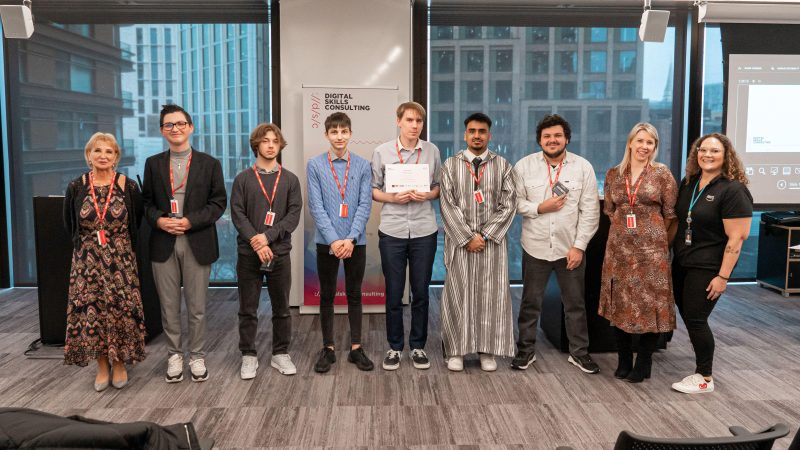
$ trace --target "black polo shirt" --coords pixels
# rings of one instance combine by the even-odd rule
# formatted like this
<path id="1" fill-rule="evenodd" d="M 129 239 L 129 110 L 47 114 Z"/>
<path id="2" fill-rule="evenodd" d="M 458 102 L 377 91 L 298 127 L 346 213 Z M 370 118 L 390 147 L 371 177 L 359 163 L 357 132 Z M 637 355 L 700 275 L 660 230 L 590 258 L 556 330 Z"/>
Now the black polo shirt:
<path id="1" fill-rule="evenodd" d="M 674 243 L 675 259 L 677 263 L 684 267 L 707 269 L 716 271 L 720 268 L 728 239 L 723 226 L 723 219 L 753 217 L 753 199 L 747 187 L 740 182 L 718 176 L 707 185 L 692 209 L 692 246 L 685 245 L 686 222 L 692 193 L 700 175 L 696 175 L 689 183 L 681 180 L 676 207 L 676 213 L 678 217 L 678 228 Z"/>

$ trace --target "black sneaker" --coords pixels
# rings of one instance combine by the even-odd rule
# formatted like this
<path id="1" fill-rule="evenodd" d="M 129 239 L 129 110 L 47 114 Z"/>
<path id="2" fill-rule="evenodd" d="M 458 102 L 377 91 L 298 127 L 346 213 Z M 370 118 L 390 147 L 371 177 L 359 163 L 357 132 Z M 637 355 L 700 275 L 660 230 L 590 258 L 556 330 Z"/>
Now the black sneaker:
<path id="1" fill-rule="evenodd" d="M 336 359 L 334 350 L 328 347 L 324 347 L 321 351 L 319 355 L 318 359 L 314 367 L 315 372 L 320 373 L 324 373 L 329 371 L 332 364 L 336 362 Z"/>
<path id="2" fill-rule="evenodd" d="M 402 352 L 389 349 L 387 352 L 382 364 L 382 368 L 385 370 L 396 370 L 400 367 L 400 363 L 402 355 Z"/>
<path id="3" fill-rule="evenodd" d="M 512 368 L 520 370 L 524 370 L 528 368 L 532 363 L 536 361 L 535 351 L 530 353 L 524 352 L 517 352 L 517 353 L 511 363 Z"/>
<path id="4" fill-rule="evenodd" d="M 414 367 L 418 369 L 428 369 L 431 365 L 429 359 L 423 349 L 413 349 L 411 353 L 411 357 Z"/>
<path id="5" fill-rule="evenodd" d="M 359 370 L 366 371 L 370 371 L 374 369 L 374 365 L 370 359 L 367 356 L 362 347 L 359 347 L 355 349 L 350 351 L 348 355 L 348 361 L 355 364 Z"/>
<path id="6" fill-rule="evenodd" d="M 567 361 L 576 366 L 581 370 L 586 373 L 594 374 L 600 371 L 599 367 L 591 358 L 589 354 L 580 356 L 570 355 Z"/>

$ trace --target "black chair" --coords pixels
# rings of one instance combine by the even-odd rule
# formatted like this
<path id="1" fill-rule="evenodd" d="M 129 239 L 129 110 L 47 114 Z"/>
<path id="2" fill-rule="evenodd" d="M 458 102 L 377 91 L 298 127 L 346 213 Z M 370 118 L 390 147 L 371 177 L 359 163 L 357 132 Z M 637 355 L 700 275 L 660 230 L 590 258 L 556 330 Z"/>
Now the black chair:
<path id="1" fill-rule="evenodd" d="M 788 435 L 789 427 L 781 422 L 762 431 L 753 433 L 740 426 L 733 426 L 729 428 L 733 436 L 723 437 L 701 438 L 656 438 L 641 436 L 625 431 L 620 432 L 615 445 L 615 450 L 740 450 L 764 450 L 771 449 L 775 440 Z"/>

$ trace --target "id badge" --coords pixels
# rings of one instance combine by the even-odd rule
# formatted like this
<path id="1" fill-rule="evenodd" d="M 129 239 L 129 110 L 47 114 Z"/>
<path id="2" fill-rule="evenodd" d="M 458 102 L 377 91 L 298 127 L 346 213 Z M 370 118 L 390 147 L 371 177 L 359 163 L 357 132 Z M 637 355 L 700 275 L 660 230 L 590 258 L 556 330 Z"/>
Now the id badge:
<path id="1" fill-rule="evenodd" d="M 637 228 L 636 221 L 636 215 L 634 214 L 627 214 L 626 217 L 626 225 L 628 229 L 635 229 Z"/>
<path id="2" fill-rule="evenodd" d="M 691 228 L 687 228 L 686 232 L 685 233 L 685 245 L 687 246 L 691 246 L 692 244 L 692 232 Z"/>
<path id="3" fill-rule="evenodd" d="M 348 216 L 348 205 L 345 203 L 341 203 L 340 205 L 339 212 L 339 216 L 342 218 L 347 218 Z"/>
<path id="4" fill-rule="evenodd" d="M 179 208 L 177 200 L 171 198 L 170 203 L 170 216 L 173 217 L 177 217 L 177 216 L 179 212 Z"/>
<path id="5" fill-rule="evenodd" d="M 265 216 L 264 225 L 269 226 L 273 226 L 275 218 L 275 213 L 271 211 L 268 211 Z"/>
<path id="6" fill-rule="evenodd" d="M 474 191 L 474 197 L 477 204 L 481 204 L 484 203 L 484 196 L 481 189 L 479 189 Z"/>
<path id="7" fill-rule="evenodd" d="M 98 243 L 101 246 L 106 246 L 107 242 L 107 239 L 106 234 L 104 229 L 101 229 L 96 232 Z"/>

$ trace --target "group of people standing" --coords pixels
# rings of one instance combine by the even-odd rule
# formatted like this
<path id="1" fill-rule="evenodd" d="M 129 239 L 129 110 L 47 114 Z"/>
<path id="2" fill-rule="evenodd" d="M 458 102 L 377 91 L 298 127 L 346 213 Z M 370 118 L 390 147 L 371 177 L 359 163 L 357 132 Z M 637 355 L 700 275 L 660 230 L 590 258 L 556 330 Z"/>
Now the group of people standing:
<path id="1" fill-rule="evenodd" d="M 405 102 L 397 108 L 398 137 L 375 148 L 371 162 L 347 150 L 354 126 L 347 115 L 337 111 L 324 120 L 329 149 L 307 162 L 308 209 L 314 220 L 322 345 L 313 370 L 327 373 L 336 361 L 333 315 L 340 261 L 344 268 L 350 341 L 347 360 L 363 371 L 375 368 L 362 344 L 361 286 L 366 264 L 366 227 L 373 201 L 381 202 L 379 246 L 386 289 L 386 331 L 388 347 L 381 366 L 386 370 L 399 369 L 406 344 L 402 302 L 407 276 L 411 295 L 408 355 L 415 369 L 431 367 L 427 352 L 429 291 L 439 228 L 432 202 L 439 198 L 445 238 L 444 263 L 447 270 L 441 301 L 441 335 L 448 370 L 464 371 L 464 355 L 478 353 L 482 371 L 497 370 L 496 356 L 512 357 L 511 368 L 524 370 L 536 361 L 535 344 L 544 291 L 554 271 L 561 291 L 569 349 L 568 361 L 587 374 L 600 372 L 590 355 L 584 292 L 585 250 L 597 230 L 601 210 L 595 173 L 589 161 L 567 150 L 572 133 L 568 122 L 556 114 L 544 116 L 535 129 L 540 150 L 512 165 L 490 149 L 492 119 L 476 112 L 464 120 L 466 149 L 442 162 L 437 146 L 420 138 L 427 112 L 416 102 Z M 185 371 L 180 322 L 181 284 L 188 314 L 189 371 L 194 382 L 209 378 L 204 358 L 207 292 L 211 264 L 219 257 L 215 224 L 227 206 L 220 161 L 191 147 L 189 140 L 194 128 L 190 115 L 178 105 L 165 105 L 159 123 L 170 149 L 147 159 L 141 194 L 136 183 L 115 172 L 121 153 L 113 135 L 96 133 L 85 146 L 90 172 L 69 183 L 63 216 L 75 242 L 70 283 L 65 363 L 83 365 L 97 361 L 96 390 L 126 385 L 125 365 L 144 360 L 144 326 L 135 254 L 137 231 L 142 215 L 153 228 L 149 244 L 168 352 L 166 382 L 181 382 Z M 728 138 L 719 134 L 704 135 L 691 145 L 685 177 L 678 185 L 667 167 L 657 162 L 658 133 L 652 125 L 640 122 L 630 132 L 621 163 L 607 171 L 603 211 L 611 222 L 603 269 L 599 313 L 615 327 L 619 364 L 613 376 L 634 383 L 649 379 L 658 336 L 676 328 L 675 304 L 684 319 L 697 358 L 695 372 L 672 386 L 685 393 L 711 392 L 714 339 L 707 321 L 733 270 L 750 226 L 752 202 L 740 161 Z M 303 202 L 299 178 L 277 162 L 286 140 L 275 124 L 260 124 L 249 136 L 256 163 L 235 177 L 230 195 L 231 218 L 237 230 L 240 378 L 254 379 L 259 365 L 256 344 L 260 292 L 265 278 L 272 306 L 272 354 L 269 365 L 286 376 L 297 372 L 289 354 L 290 337 L 291 235 L 299 223 Z M 515 214 L 522 216 L 523 290 L 518 320 L 519 336 L 514 338 L 506 237 Z M 386 165 L 423 164 L 430 180 L 429 189 L 387 193 Z"/>

